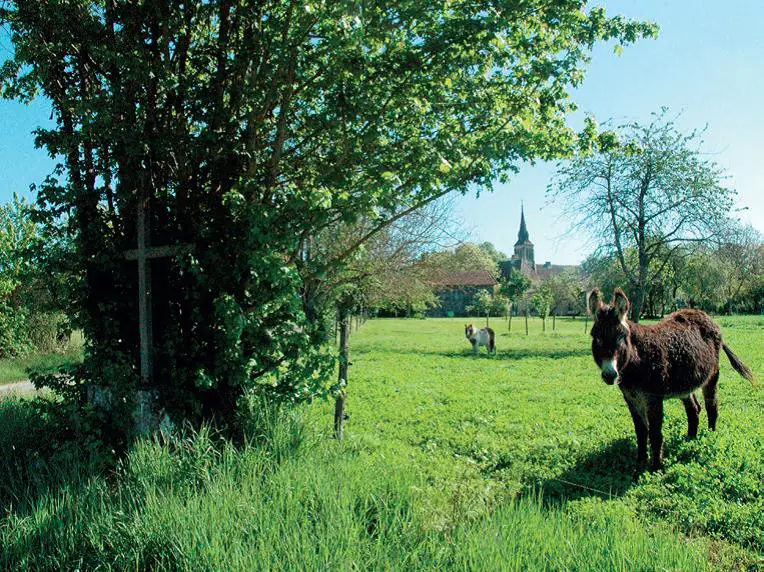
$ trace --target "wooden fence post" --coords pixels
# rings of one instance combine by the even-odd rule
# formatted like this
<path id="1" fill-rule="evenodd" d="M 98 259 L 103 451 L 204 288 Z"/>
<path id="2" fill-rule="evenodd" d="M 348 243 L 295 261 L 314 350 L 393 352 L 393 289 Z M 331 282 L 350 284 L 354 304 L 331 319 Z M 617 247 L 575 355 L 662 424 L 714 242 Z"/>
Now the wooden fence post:
<path id="1" fill-rule="evenodd" d="M 345 407 L 346 405 L 346 389 L 348 378 L 350 325 L 351 319 L 346 311 L 342 311 L 339 318 L 340 334 L 339 348 L 340 348 L 338 381 L 340 388 L 335 403 L 334 426 L 334 435 L 336 439 L 342 441 L 344 437 Z"/>

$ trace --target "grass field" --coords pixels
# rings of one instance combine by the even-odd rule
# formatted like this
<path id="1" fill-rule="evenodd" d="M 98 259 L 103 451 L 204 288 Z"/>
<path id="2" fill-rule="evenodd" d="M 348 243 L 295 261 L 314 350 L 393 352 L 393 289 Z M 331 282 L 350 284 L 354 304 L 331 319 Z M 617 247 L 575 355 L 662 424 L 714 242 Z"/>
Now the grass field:
<path id="1" fill-rule="evenodd" d="M 58 366 L 74 364 L 80 361 L 83 347 L 83 340 L 81 332 L 74 332 L 69 347 L 63 352 L 57 352 L 31 355 L 20 358 L 0 359 L 0 385 L 17 382 L 28 378 L 28 369 L 44 372 L 55 370 Z"/>
<path id="2" fill-rule="evenodd" d="M 510 336 L 496 320 L 498 355 L 472 357 L 461 320 L 372 320 L 352 336 L 347 439 L 342 445 L 330 440 L 331 404 L 318 403 L 286 413 L 258 405 L 247 445 L 237 447 L 219 442 L 209 433 L 179 435 L 167 443 L 141 441 L 116 467 L 105 474 L 81 444 L 49 438 L 69 428 L 43 400 L 1 400 L 0 475 L 0 569 L 138 569 L 355 570 L 679 570 L 760 569 L 764 564 L 764 390 L 753 388 L 722 362 L 720 429 L 712 434 L 702 424 L 698 440 L 685 442 L 686 421 L 679 401 L 666 406 L 666 470 L 632 481 L 636 449 L 630 417 L 617 390 L 602 383 L 591 359 L 582 320 L 557 320 L 557 331 L 542 333 L 539 321 L 532 322 L 527 338 L 517 320 Z M 719 318 L 729 345 L 762 377 L 763 318 Z"/>
<path id="3" fill-rule="evenodd" d="M 463 334 L 464 320 L 432 319 L 421 321 L 381 320 L 367 323 L 352 342 L 348 438 L 372 454 L 417 467 L 428 486 L 427 503 L 434 523 L 447 518 L 449 506 L 457 505 L 468 514 L 481 514 L 529 490 L 542 490 L 546 502 L 576 514 L 597 510 L 624 510 L 648 522 L 670 522 L 685 534 L 715 538 L 714 550 L 746 553 L 755 561 L 764 555 L 764 392 L 738 376 L 723 357 L 720 387 L 720 419 L 717 433 L 707 431 L 703 415 L 699 440 L 686 442 L 686 418 L 680 401 L 668 401 L 664 428 L 667 460 L 665 472 L 655 475 L 646 474 L 635 484 L 632 478 L 636 446 L 631 419 L 619 391 L 602 383 L 591 355 L 583 320 L 557 320 L 555 332 L 547 320 L 547 332 L 542 334 L 540 320 L 531 321 L 530 335 L 525 337 L 523 321 L 513 319 L 513 334 L 506 334 L 506 323 L 492 321 L 497 333 L 497 355 L 473 357 Z M 719 317 L 726 341 L 760 376 L 764 369 L 764 317 Z"/>

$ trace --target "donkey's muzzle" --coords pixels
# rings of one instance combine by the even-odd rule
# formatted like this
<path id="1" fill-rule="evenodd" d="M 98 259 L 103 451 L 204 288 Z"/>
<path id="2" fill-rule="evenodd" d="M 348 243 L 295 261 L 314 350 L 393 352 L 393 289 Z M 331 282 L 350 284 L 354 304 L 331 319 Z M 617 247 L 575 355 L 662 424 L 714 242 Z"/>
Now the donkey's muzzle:
<path id="1" fill-rule="evenodd" d="M 602 372 L 602 378 L 607 385 L 613 385 L 618 378 L 618 374 L 614 371 L 607 370 Z"/>

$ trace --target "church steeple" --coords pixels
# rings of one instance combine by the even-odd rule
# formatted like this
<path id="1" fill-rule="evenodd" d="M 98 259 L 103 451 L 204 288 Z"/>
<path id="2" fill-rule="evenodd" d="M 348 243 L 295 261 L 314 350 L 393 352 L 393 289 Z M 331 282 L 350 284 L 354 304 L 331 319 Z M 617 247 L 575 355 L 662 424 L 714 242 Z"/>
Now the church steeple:
<path id="1" fill-rule="evenodd" d="M 529 234 L 527 229 L 525 220 L 524 215 L 524 210 L 521 202 L 521 217 L 520 228 L 518 234 L 518 240 L 515 246 L 521 245 L 529 241 Z"/>
<path id="2" fill-rule="evenodd" d="M 535 262 L 534 247 L 533 243 L 529 240 L 529 236 L 524 215 L 524 209 L 521 202 L 521 215 L 520 228 L 518 234 L 518 240 L 514 246 L 514 253 L 511 259 L 513 267 L 520 271 L 530 275 L 535 275 L 536 271 Z"/>

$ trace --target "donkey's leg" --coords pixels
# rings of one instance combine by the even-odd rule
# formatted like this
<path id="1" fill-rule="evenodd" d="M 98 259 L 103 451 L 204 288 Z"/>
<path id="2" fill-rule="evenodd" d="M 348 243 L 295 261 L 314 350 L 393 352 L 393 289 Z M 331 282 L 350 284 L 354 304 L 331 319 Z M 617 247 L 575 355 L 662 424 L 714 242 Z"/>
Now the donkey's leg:
<path id="1" fill-rule="evenodd" d="M 648 427 L 652 457 L 651 469 L 656 470 L 662 468 L 663 460 L 663 438 L 662 434 L 663 412 L 663 397 L 653 397 L 648 401 L 647 408 Z"/>
<path id="2" fill-rule="evenodd" d="M 687 436 L 691 439 L 696 437 L 697 435 L 699 419 L 699 412 L 700 410 L 698 401 L 692 393 L 687 397 L 682 399 L 685 409 L 688 421 L 688 432 Z"/>
<path id="3" fill-rule="evenodd" d="M 715 430 L 718 416 L 718 408 L 717 391 L 718 387 L 719 371 L 717 370 L 710 378 L 706 385 L 702 388 L 708 416 L 708 424 L 711 431 Z"/>
<path id="4" fill-rule="evenodd" d="M 648 429 L 646 421 L 646 413 L 643 408 L 639 408 L 638 404 L 633 403 L 628 398 L 624 397 L 633 420 L 637 441 L 638 454 L 637 455 L 637 472 L 640 472 L 647 460 L 647 447 Z"/>

